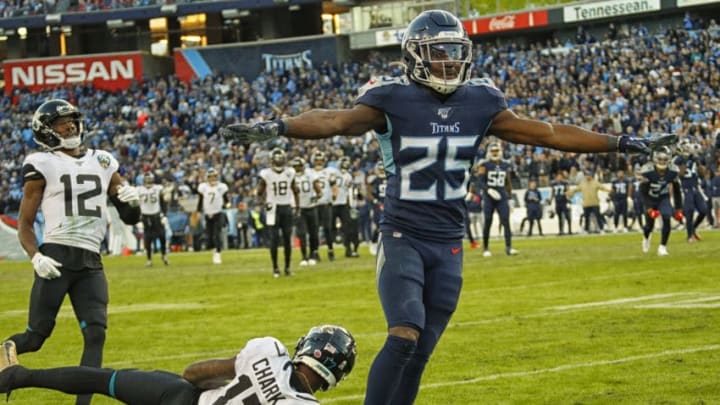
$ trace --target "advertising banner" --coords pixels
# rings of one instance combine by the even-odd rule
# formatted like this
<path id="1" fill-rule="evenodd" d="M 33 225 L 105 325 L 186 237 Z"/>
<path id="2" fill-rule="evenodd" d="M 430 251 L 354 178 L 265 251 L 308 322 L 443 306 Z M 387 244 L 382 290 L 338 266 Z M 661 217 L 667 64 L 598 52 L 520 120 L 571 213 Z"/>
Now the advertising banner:
<path id="1" fill-rule="evenodd" d="M 464 26 L 469 35 L 484 34 L 532 28 L 544 26 L 548 25 L 548 10 L 540 10 L 538 11 L 527 12 L 467 20 L 463 21 Z"/>
<path id="2" fill-rule="evenodd" d="M 563 8 L 563 22 L 577 22 L 598 19 L 611 18 L 657 11 L 661 11 L 661 0 L 613 0 L 609 1 L 605 1 L 572 5 Z"/>
<path id="3" fill-rule="evenodd" d="M 685 7 L 702 5 L 716 3 L 720 3 L 720 1 L 716 0 L 677 0 L 677 7 Z"/>
<path id="4" fill-rule="evenodd" d="M 133 81 L 141 81 L 143 73 L 143 58 L 140 52 L 131 53 L 101 54 L 45 58 L 8 60 L 3 62 L 5 81 L 5 94 L 11 94 L 14 88 L 26 88 L 34 91 L 61 86 L 91 83 L 96 88 L 109 91 L 113 91 L 128 88 Z"/>

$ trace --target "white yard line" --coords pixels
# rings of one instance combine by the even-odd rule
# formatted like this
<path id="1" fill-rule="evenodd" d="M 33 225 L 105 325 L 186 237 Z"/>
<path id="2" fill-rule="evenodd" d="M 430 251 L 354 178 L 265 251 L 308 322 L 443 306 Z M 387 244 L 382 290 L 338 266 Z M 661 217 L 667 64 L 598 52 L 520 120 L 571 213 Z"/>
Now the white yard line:
<path id="1" fill-rule="evenodd" d="M 616 305 L 644 301 L 654 300 L 667 298 L 686 295 L 698 295 L 698 292 L 679 292 L 673 293 L 659 294 L 644 296 L 625 298 L 602 301 L 591 302 L 579 304 L 567 305 L 549 307 L 546 309 L 562 311 L 572 309 L 590 308 L 592 307 Z"/>
<path id="2" fill-rule="evenodd" d="M 537 375 L 561 372 L 576 369 L 598 367 L 639 361 L 677 355 L 720 350 L 720 345 L 710 345 L 692 348 L 665 351 L 609 360 L 602 360 L 584 363 L 568 364 L 550 368 L 526 371 L 511 372 L 494 374 L 482 376 L 467 380 L 462 380 L 448 381 L 421 385 L 420 390 L 428 389 L 448 387 L 471 384 L 475 384 L 481 382 L 501 379 L 518 378 Z M 323 403 L 327 403 L 362 400 L 364 396 L 360 395 L 352 395 L 324 400 Z"/>

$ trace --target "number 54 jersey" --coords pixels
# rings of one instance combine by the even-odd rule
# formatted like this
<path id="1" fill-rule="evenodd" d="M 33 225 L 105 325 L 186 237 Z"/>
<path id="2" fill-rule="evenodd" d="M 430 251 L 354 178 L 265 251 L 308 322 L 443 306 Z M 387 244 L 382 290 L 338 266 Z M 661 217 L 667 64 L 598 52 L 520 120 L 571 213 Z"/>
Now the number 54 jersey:
<path id="1" fill-rule="evenodd" d="M 467 185 L 478 147 L 496 115 L 507 108 L 504 94 L 488 79 L 473 79 L 442 99 L 425 86 L 419 85 L 405 78 L 390 78 L 382 77 L 373 79 L 361 88 L 356 103 L 363 104 L 385 112 L 388 132 L 376 134 L 381 150 L 387 178 L 384 215 L 380 225 L 382 229 L 405 232 L 429 240 L 461 239 L 465 233 L 464 224 L 466 207 L 464 198 L 467 192 Z"/>
<path id="2" fill-rule="evenodd" d="M 44 179 L 46 183 L 40 208 L 45 218 L 44 243 L 53 243 L 77 247 L 99 253 L 100 245 L 107 230 L 107 193 L 112 175 L 118 170 L 119 164 L 113 156 L 105 151 L 89 149 L 81 157 L 73 157 L 61 152 L 39 152 L 28 155 L 23 164 L 23 181 Z"/>
<path id="3" fill-rule="evenodd" d="M 317 405 L 318 401 L 313 395 L 296 391 L 290 384 L 290 379 L 293 369 L 287 348 L 277 339 L 269 337 L 251 339 L 235 358 L 235 378 L 225 386 L 212 390 L 202 392 L 197 405 L 217 405 L 221 404 L 236 405 L 246 405 L 250 404 L 263 405 L 267 404 L 288 405 L 305 405 L 310 404 Z"/>

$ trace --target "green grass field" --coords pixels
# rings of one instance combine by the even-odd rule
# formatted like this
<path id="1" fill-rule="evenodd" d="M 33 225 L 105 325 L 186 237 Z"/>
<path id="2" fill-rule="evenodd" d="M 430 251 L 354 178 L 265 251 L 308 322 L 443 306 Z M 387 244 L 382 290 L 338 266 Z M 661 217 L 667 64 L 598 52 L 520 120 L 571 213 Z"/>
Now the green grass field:
<path id="1" fill-rule="evenodd" d="M 674 231 L 668 247 L 670 257 L 657 257 L 654 253 L 660 236 L 655 233 L 652 254 L 641 254 L 639 233 L 568 238 L 518 239 L 515 244 L 522 254 L 513 258 L 502 255 L 502 241 L 492 240 L 494 257 L 483 258 L 480 250 L 465 250 L 465 282 L 459 308 L 427 368 L 416 404 L 720 404 L 720 232 L 705 231 L 702 243 L 686 244 L 683 231 Z M 357 338 L 359 355 L 355 370 L 336 390 L 317 394 L 322 403 L 361 404 L 370 362 L 383 342 L 385 325 L 374 286 L 374 261 L 365 248 L 360 259 L 340 259 L 310 268 L 297 268 L 295 277 L 272 279 L 267 250 L 223 252 L 224 264 L 212 266 L 210 253 L 172 254 L 170 267 L 144 268 L 144 256 L 105 259 L 111 294 L 110 320 L 105 353 L 106 367 L 160 368 L 180 373 L 189 362 L 210 357 L 231 357 L 250 337 L 273 335 L 292 349 L 298 337 L 314 324 L 333 323 L 345 325 Z M 29 263 L 0 263 L 0 283 L 2 287 L 0 339 L 25 328 L 28 295 L 33 273 Z M 39 352 L 22 355 L 20 361 L 30 367 L 47 367 L 77 364 L 81 351 L 81 337 L 67 300 L 54 333 Z M 72 404 L 72 396 L 35 389 L 13 392 L 11 404 Z M 115 403 L 104 397 L 96 397 L 94 404 Z"/>

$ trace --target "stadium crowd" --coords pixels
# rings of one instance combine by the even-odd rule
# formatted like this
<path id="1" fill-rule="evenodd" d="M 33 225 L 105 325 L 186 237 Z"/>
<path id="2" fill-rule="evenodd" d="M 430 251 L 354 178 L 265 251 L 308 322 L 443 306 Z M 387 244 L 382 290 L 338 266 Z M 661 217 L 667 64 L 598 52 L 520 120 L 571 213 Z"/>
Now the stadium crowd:
<path id="1" fill-rule="evenodd" d="M 241 228 L 255 228 L 260 236 L 261 211 L 253 202 L 260 169 L 268 166 L 269 151 L 275 146 L 287 150 L 288 160 L 297 156 L 306 158 L 319 150 L 327 154 L 330 165 L 336 165 L 342 156 L 350 157 L 358 189 L 363 191 L 380 158 L 379 146 L 371 134 L 355 138 L 336 137 L 326 142 L 280 139 L 275 145 L 229 145 L 216 135 L 220 127 L 237 121 L 252 122 L 304 111 L 313 107 L 340 108 L 352 106 L 359 87 L 375 74 L 403 75 L 395 56 L 371 53 L 367 61 L 333 65 L 325 63 L 308 70 L 276 71 L 249 78 L 219 73 L 187 84 L 172 76 L 148 78 L 125 91 L 110 93 L 83 86 L 37 92 L 17 91 L 0 99 L 0 209 L 9 214 L 16 213 L 22 193 L 19 172 L 24 156 L 35 147 L 30 126 L 33 110 L 48 98 L 66 98 L 85 114 L 85 145 L 112 151 L 121 164 L 120 173 L 140 185 L 144 174 L 151 172 L 164 183 L 171 211 L 193 213 L 193 192 L 210 167 L 218 169 L 223 182 L 228 183 L 233 219 Z M 611 24 L 603 38 L 595 39 L 580 29 L 575 41 L 520 44 L 513 42 L 476 44 L 474 76 L 489 77 L 504 91 L 510 107 L 519 115 L 574 124 L 601 132 L 639 136 L 669 131 L 697 145 L 698 158 L 708 168 L 707 187 L 720 162 L 720 99 L 717 92 L 720 87 L 720 30 L 714 21 L 690 20 L 682 27 L 669 28 L 653 33 L 638 25 L 619 29 Z M 617 154 L 583 155 L 505 144 L 503 155 L 513 163 L 513 188 L 524 188 L 532 178 L 542 188 L 560 172 L 573 184 L 578 184 L 589 171 L 600 181 L 608 182 L 617 169 L 624 169 L 631 179 L 645 158 Z M 179 234 L 199 235 L 199 223 L 187 214 L 171 226 Z M 229 235 L 237 241 L 237 226 L 230 224 Z M 246 239 L 240 246 L 251 246 L 262 241 Z"/>

